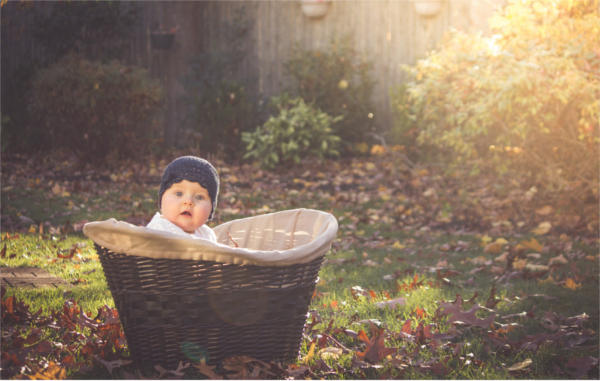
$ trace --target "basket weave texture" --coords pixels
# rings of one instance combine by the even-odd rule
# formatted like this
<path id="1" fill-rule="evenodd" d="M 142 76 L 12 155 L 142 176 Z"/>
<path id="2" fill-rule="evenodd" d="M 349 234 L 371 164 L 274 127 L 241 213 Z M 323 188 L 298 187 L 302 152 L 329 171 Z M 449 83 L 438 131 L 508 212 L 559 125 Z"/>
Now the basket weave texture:
<path id="1" fill-rule="evenodd" d="M 308 263 L 282 267 L 246 266 L 205 261 L 191 261 L 163 259 L 156 259 L 118 254 L 96 245 L 102 265 L 122 323 L 133 359 L 139 367 L 160 364 L 168 368 L 175 368 L 179 361 L 199 361 L 204 356 L 209 364 L 216 364 L 228 357 L 236 355 L 246 355 L 266 361 L 294 361 L 298 354 L 301 336 L 309 303 L 315 287 L 315 282 L 323 257 Z"/>
<path id="2" fill-rule="evenodd" d="M 265 361 L 291 362 L 297 359 L 308 306 L 314 290 L 323 255 L 307 262 L 280 266 L 226 263 L 208 260 L 157 258 L 115 252 L 96 243 L 96 248 L 123 326 L 132 358 L 138 367 L 145 368 L 159 364 L 168 369 L 175 369 L 179 362 L 206 360 L 210 364 L 219 364 L 229 356 L 245 355 Z"/>

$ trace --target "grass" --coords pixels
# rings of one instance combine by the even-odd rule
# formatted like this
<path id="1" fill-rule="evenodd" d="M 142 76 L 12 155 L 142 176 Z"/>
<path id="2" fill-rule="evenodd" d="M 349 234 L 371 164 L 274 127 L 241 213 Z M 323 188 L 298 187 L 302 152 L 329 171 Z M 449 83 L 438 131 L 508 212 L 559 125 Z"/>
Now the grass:
<path id="1" fill-rule="evenodd" d="M 308 365 L 314 377 L 331 379 L 362 378 L 468 378 L 487 379 L 564 377 L 567 373 L 556 376 L 556 364 L 563 366 L 567 360 L 598 356 L 599 294 L 598 239 L 555 234 L 535 234 L 512 231 L 495 233 L 432 228 L 426 225 L 399 225 L 389 217 L 390 195 L 369 190 L 369 185 L 360 184 L 345 191 L 306 192 L 302 188 L 283 193 L 280 188 L 269 189 L 269 184 L 236 185 L 225 178 L 219 203 L 220 213 L 218 223 L 249 215 L 297 207 L 310 207 L 330 211 L 338 218 L 340 226 L 338 237 L 320 273 L 315 296 L 308 308 L 322 320 L 308 331 L 302 343 L 299 366 Z M 124 182 L 113 185 L 95 182 L 85 192 L 57 192 L 48 197 L 49 183 L 45 188 L 34 180 L 5 187 L 2 193 L 2 216 L 28 216 L 36 222 L 30 231 L 2 231 L 2 246 L 7 247 L 0 266 L 38 266 L 72 285 L 56 289 L 8 289 L 7 295 L 14 295 L 35 311 L 40 308 L 47 313 L 61 308 L 66 300 L 73 299 L 86 311 L 93 312 L 103 305 L 115 306 L 91 240 L 67 228 L 74 222 L 109 218 L 147 220 L 155 212 L 154 187 Z M 499 349 L 492 344 L 485 329 L 473 326 L 459 326 L 459 332 L 439 341 L 439 346 L 415 342 L 415 333 L 419 323 L 433 327 L 438 334 L 451 333 L 454 325 L 439 315 L 440 302 L 456 300 L 458 294 L 465 302 L 463 310 L 486 303 L 494 296 L 498 301 L 493 307 L 498 325 L 505 324 L 510 343 L 518 343 L 534 335 L 552 334 L 544 323 L 553 312 L 562 319 L 586 313 L 589 317 L 575 333 L 591 337 L 578 345 L 569 347 L 547 340 L 534 349 Z M 377 326 L 386 329 L 385 348 L 398 348 L 395 355 L 383 359 L 379 364 L 362 367 L 356 366 L 357 352 L 365 350 L 366 344 L 346 331 L 365 334 L 372 339 Z M 314 339 L 323 334 L 329 335 L 352 351 L 339 355 L 323 355 L 324 346 L 310 351 Z M 507 241 L 497 253 L 485 248 L 498 237 Z M 517 253 L 511 272 L 502 257 L 503 252 Z M 516 249 L 533 238 L 542 250 Z M 533 361 L 522 370 L 508 370 L 525 359 Z M 411 340 L 400 334 L 410 318 Z M 403 301 L 392 307 L 381 307 L 378 303 L 399 299 Z M 542 272 L 528 271 L 526 265 L 549 266 Z M 482 320 L 491 313 L 481 308 L 475 316 Z M 101 369 L 89 371 L 99 377 L 111 376 Z M 403 202 L 418 213 L 421 206 Z M 548 265 L 561 254 L 565 260 Z M 69 377 L 81 377 L 81 374 L 67 373 Z M 282 188 L 295 182 L 282 182 Z"/>

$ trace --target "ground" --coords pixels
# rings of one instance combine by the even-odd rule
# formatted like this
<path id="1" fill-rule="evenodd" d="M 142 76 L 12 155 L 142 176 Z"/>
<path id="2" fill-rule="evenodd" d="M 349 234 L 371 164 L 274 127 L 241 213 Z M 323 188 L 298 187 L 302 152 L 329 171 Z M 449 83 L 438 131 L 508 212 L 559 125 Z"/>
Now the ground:
<path id="1" fill-rule="evenodd" d="M 322 268 L 311 304 L 297 364 L 269 364 L 246 358 L 231 359 L 222 369 L 200 364 L 169 370 L 156 367 L 154 377 L 180 377 L 194 371 L 195 377 L 262 378 L 598 378 L 599 267 L 597 224 L 537 196 L 533 188 L 482 176 L 467 185 L 433 167 L 413 165 L 398 153 L 381 154 L 319 163 L 307 161 L 296 167 L 267 172 L 249 164 L 230 164 L 214 159 L 222 183 L 214 226 L 231 219 L 300 207 L 320 209 L 332 213 L 339 221 L 339 233 Z M 80 233 L 84 222 L 112 217 L 144 225 L 155 212 L 160 173 L 171 157 L 151 159 L 143 163 L 124 163 L 118 170 L 78 165 L 72 159 L 26 158 L 15 156 L 2 160 L 2 267 L 38 267 L 68 283 L 64 286 L 37 288 L 8 287 L 3 294 L 2 317 L 2 378 L 32 375 L 58 377 L 129 377 L 137 374 L 128 362 L 128 353 L 119 324 L 115 324 L 115 308 L 92 242 Z"/>

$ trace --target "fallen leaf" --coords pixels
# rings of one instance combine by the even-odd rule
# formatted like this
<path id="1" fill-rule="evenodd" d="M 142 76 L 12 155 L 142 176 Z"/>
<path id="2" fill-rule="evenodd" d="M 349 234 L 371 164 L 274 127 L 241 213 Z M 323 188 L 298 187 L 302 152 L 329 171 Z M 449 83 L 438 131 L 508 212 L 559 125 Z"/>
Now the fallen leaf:
<path id="1" fill-rule="evenodd" d="M 567 372 L 575 379 L 584 379 L 589 378 L 589 373 L 594 367 L 598 366 L 598 358 L 589 356 L 581 358 L 572 358 L 567 362 L 566 367 Z"/>
<path id="2" fill-rule="evenodd" d="M 551 230 L 552 226 L 550 222 L 546 221 L 545 222 L 541 222 L 536 228 L 532 230 L 532 234 L 533 233 L 537 235 L 544 235 L 548 233 Z"/>
<path id="3" fill-rule="evenodd" d="M 497 254 L 501 253 L 504 247 L 508 242 L 503 238 L 498 238 L 493 242 L 486 245 L 484 249 L 484 252 L 490 254 Z"/>
<path id="4" fill-rule="evenodd" d="M 402 244 L 398 241 L 395 241 L 392 246 L 395 249 L 404 249 L 405 247 L 406 246 Z"/>
<path id="5" fill-rule="evenodd" d="M 525 269 L 528 270 L 532 272 L 543 272 L 548 271 L 550 270 L 549 266 L 536 264 L 531 264 L 529 263 L 525 265 Z"/>
<path id="6" fill-rule="evenodd" d="M 506 262 L 508 258 L 509 254 L 508 252 L 505 252 L 503 253 L 494 259 L 494 261 L 501 262 Z"/>
<path id="7" fill-rule="evenodd" d="M 371 267 L 376 267 L 380 265 L 376 262 L 370 259 L 368 259 L 363 262 L 363 265 Z"/>
<path id="8" fill-rule="evenodd" d="M 538 283 L 544 284 L 545 283 L 556 284 L 556 280 L 553 278 L 551 274 L 550 273 L 546 279 L 538 279 Z"/>
<path id="9" fill-rule="evenodd" d="M 526 248 L 536 252 L 541 252 L 543 248 L 543 244 L 542 246 L 533 236 L 529 241 L 521 241 L 517 247 L 517 249 L 522 248 Z"/>
<path id="10" fill-rule="evenodd" d="M 328 347 L 321 349 L 317 354 L 317 356 L 323 360 L 327 360 L 330 359 L 334 360 L 338 360 L 341 355 L 343 354 L 343 350 L 341 348 L 333 347 Z"/>
<path id="11" fill-rule="evenodd" d="M 39 380 L 66 379 L 66 369 L 61 367 L 54 362 L 50 362 L 47 367 L 43 370 L 29 377 L 30 379 Z"/>
<path id="12" fill-rule="evenodd" d="M 351 292 L 352 296 L 356 299 L 360 296 L 365 296 L 369 295 L 369 293 L 361 287 L 357 285 L 351 288 Z"/>
<path id="13" fill-rule="evenodd" d="M 479 256 L 471 259 L 470 258 L 471 263 L 472 263 L 475 265 L 489 265 L 493 262 L 487 258 L 483 256 Z"/>
<path id="14" fill-rule="evenodd" d="M 528 367 L 532 364 L 532 360 L 528 358 L 524 360 L 524 361 L 516 363 L 509 367 L 507 370 L 512 372 L 516 371 L 520 371 L 523 370 Z"/>
<path id="15" fill-rule="evenodd" d="M 363 352 L 356 352 L 359 359 L 364 360 L 372 364 L 376 364 L 380 362 L 389 355 L 390 355 L 396 352 L 397 348 L 389 348 L 385 346 L 384 329 L 373 329 L 373 333 L 372 337 L 367 344 L 367 346 Z"/>
<path id="16" fill-rule="evenodd" d="M 206 364 L 205 359 L 203 359 L 202 362 L 193 365 L 199 372 L 206 376 L 210 379 L 223 379 L 223 377 L 217 373 L 216 372 L 216 366 L 210 366 Z"/>
<path id="17" fill-rule="evenodd" d="M 550 205 L 547 205 L 540 208 L 536 209 L 536 213 L 540 215 L 544 216 L 548 215 L 552 213 L 553 209 Z"/>
<path id="18" fill-rule="evenodd" d="M 527 264 L 527 260 L 525 259 L 516 259 L 513 263 L 513 268 L 517 270 L 523 270 Z"/>
<path id="19" fill-rule="evenodd" d="M 475 316 L 476 312 L 483 307 L 475 304 L 469 311 L 463 311 L 462 308 L 463 301 L 461 296 L 458 294 L 454 302 L 441 302 L 436 314 L 449 315 L 448 320 L 449 323 L 458 322 L 475 326 L 478 326 L 482 328 L 487 329 L 493 324 L 496 314 L 492 312 L 486 319 L 480 319 Z"/>
<path id="20" fill-rule="evenodd" d="M 122 359 L 110 361 L 106 361 L 96 355 L 94 355 L 94 359 L 104 366 L 109 372 L 112 376 L 112 373 L 114 369 L 122 367 L 131 363 L 133 362 L 130 360 L 122 360 Z"/>
<path id="21" fill-rule="evenodd" d="M 402 306 L 406 304 L 406 299 L 401 297 L 390 300 L 379 302 L 375 304 L 376 307 L 381 308 L 391 308 L 391 309 L 395 308 L 399 306 Z"/>
<path id="22" fill-rule="evenodd" d="M 420 319 L 421 319 L 425 318 L 426 314 L 425 310 L 419 307 L 416 307 L 414 311 L 415 315 Z"/>
<path id="23" fill-rule="evenodd" d="M 315 352 L 315 348 L 316 342 L 313 341 L 310 346 L 309 350 L 303 361 L 304 364 L 308 364 L 310 361 L 314 356 Z"/>
<path id="24" fill-rule="evenodd" d="M 486 234 L 487 235 L 482 236 L 481 238 L 482 246 L 484 246 L 491 242 L 492 240 L 492 238 Z"/>
<path id="25" fill-rule="evenodd" d="M 575 290 L 581 287 L 581 285 L 580 283 L 576 283 L 572 278 L 567 278 L 565 281 L 565 287 L 572 290 Z"/>
<path id="26" fill-rule="evenodd" d="M 568 260 L 563 256 L 565 255 L 561 254 L 558 256 L 554 257 L 550 259 L 549 264 L 551 266 L 556 264 L 561 265 L 567 264 L 568 262 Z"/>

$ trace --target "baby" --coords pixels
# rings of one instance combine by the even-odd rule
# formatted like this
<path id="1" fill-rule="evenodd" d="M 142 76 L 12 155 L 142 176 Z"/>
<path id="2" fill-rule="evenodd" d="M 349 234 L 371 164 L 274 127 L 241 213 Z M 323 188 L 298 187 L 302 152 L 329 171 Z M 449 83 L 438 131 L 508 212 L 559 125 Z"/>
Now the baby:
<path id="1" fill-rule="evenodd" d="M 216 236 L 213 230 L 205 224 L 213 218 L 219 191 L 219 179 L 216 169 L 206 160 L 193 156 L 183 156 L 174 160 L 166 167 L 162 176 L 158 199 L 160 212 L 157 212 L 146 227 L 153 229 L 167 231 L 182 235 L 188 235 L 194 238 L 199 238 L 216 242 Z"/>

